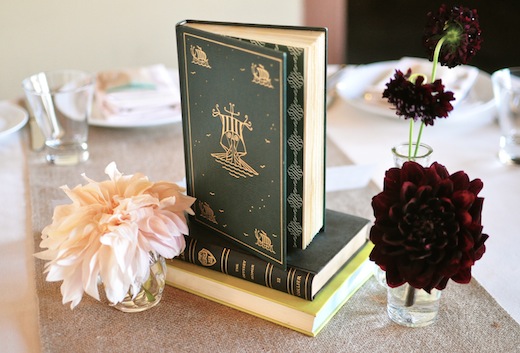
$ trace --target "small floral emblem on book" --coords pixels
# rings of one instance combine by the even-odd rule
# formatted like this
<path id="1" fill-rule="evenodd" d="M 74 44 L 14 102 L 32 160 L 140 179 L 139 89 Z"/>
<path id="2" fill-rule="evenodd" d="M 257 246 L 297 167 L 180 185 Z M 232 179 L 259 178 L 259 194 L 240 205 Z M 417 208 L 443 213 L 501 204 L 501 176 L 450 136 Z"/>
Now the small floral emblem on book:
<path id="1" fill-rule="evenodd" d="M 208 68 L 211 68 L 210 64 L 209 66 L 209 61 L 206 54 L 200 46 L 196 45 L 192 45 L 190 46 L 190 50 L 192 57 L 192 63 L 201 66 Z"/>
<path id="2" fill-rule="evenodd" d="M 216 263 L 216 259 L 212 253 L 208 250 L 204 248 L 198 252 L 198 259 L 201 264 L 206 267 L 208 267 L 212 266 Z"/>
<path id="3" fill-rule="evenodd" d="M 257 240 L 256 245 L 274 254 L 275 252 L 272 243 L 271 239 L 268 236 L 265 231 L 257 229 L 255 229 L 255 236 Z"/>
<path id="4" fill-rule="evenodd" d="M 269 73 L 262 64 L 258 64 L 252 63 L 251 66 L 251 70 L 253 75 L 253 79 L 252 82 L 270 88 L 274 88 L 271 82 L 271 79 Z"/>

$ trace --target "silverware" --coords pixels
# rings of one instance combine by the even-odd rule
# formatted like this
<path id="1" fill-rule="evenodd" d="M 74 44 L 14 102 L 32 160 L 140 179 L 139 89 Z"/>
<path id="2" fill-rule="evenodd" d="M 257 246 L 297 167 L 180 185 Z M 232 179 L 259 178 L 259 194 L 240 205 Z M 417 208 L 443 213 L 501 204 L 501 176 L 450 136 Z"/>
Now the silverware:
<path id="1" fill-rule="evenodd" d="M 337 97 L 336 87 L 337 83 L 341 80 L 346 70 L 347 65 L 339 65 L 338 69 L 327 76 L 326 91 L 327 89 L 326 102 L 326 107 L 329 108 L 333 103 Z"/>

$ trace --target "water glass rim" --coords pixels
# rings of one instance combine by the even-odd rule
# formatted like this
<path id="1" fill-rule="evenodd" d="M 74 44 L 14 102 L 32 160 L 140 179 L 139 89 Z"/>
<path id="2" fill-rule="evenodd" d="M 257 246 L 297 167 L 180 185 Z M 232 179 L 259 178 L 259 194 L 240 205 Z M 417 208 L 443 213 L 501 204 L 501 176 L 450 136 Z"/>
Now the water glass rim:
<path id="1" fill-rule="evenodd" d="M 504 67 L 496 70 L 491 74 L 494 74 L 498 72 L 507 72 L 505 71 L 514 72 L 519 72 L 520 74 L 520 66 L 513 66 L 509 67 Z"/>
<path id="2" fill-rule="evenodd" d="M 422 142 L 418 145 L 426 150 L 423 154 L 419 154 L 412 158 L 424 158 L 430 156 L 433 152 L 433 148 L 427 144 Z M 405 146 L 409 146 L 409 142 L 404 142 L 397 145 L 392 148 L 392 153 L 398 157 L 403 158 L 408 158 L 408 154 L 401 154 L 398 150 L 399 147 Z M 418 143 L 414 142 L 413 141 L 412 146 L 416 146 L 417 144 Z"/>
<path id="3" fill-rule="evenodd" d="M 89 89 L 94 86 L 95 80 L 95 74 L 87 71 L 72 69 L 59 69 L 57 70 L 42 71 L 31 75 L 23 80 L 22 81 L 22 87 L 26 93 L 39 96 L 51 94 L 77 92 L 82 90 Z M 68 80 L 60 79 L 60 84 L 55 87 L 55 85 L 49 85 L 49 82 L 55 81 L 55 78 L 60 76 L 69 78 Z M 76 84 L 69 84 L 73 82 Z"/>
<path id="4" fill-rule="evenodd" d="M 492 73 L 491 78 L 492 82 L 495 87 L 500 87 L 500 89 L 504 90 L 517 92 L 520 91 L 520 67 L 515 67 L 505 68 L 498 70 Z"/>

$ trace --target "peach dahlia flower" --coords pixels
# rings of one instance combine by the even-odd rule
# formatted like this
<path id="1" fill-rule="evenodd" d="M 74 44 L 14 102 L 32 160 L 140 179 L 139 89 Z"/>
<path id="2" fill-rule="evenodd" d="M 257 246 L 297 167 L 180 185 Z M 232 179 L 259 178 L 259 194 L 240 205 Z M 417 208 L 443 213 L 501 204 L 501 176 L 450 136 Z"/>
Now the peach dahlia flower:
<path id="1" fill-rule="evenodd" d="M 116 164 L 112 162 L 106 167 L 105 172 L 111 179 L 97 182 L 83 176 L 88 183 L 71 189 L 66 186 L 61 187 L 71 200 L 71 204 L 57 206 L 54 211 L 52 223 L 43 229 L 40 247 L 48 249 L 34 255 L 49 262 L 45 264 L 46 281 L 62 281 L 61 290 L 64 304 L 71 301 L 71 309 L 80 303 L 84 292 L 99 301 L 98 278 L 103 282 L 107 298 L 113 303 L 121 302 L 132 286 L 132 293 L 139 293 L 139 283 L 145 282 L 149 275 L 149 261 L 150 253 L 158 254 L 169 259 L 178 255 L 184 250 L 185 242 L 183 234 L 188 234 L 185 212 L 192 213 L 190 207 L 195 199 L 183 194 L 184 189 L 173 183 L 167 182 L 150 182 L 146 176 L 139 173 L 126 176 L 117 170 Z"/>

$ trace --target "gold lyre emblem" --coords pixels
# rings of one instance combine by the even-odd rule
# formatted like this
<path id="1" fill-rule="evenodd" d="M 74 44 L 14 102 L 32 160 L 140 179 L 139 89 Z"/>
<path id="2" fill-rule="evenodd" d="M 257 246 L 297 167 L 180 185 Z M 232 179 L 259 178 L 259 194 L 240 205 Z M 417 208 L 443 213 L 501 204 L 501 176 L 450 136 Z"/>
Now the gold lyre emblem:
<path id="1" fill-rule="evenodd" d="M 211 68 L 206 54 L 200 46 L 196 45 L 190 45 L 190 51 L 192 56 L 192 60 L 191 62 L 197 65 L 199 65 L 207 68 Z"/>
<path id="2" fill-rule="evenodd" d="M 265 231 L 257 229 L 255 229 L 255 236 L 257 240 L 255 244 L 255 245 L 260 247 L 272 253 L 275 253 L 272 243 L 271 239 L 268 236 Z"/>
<path id="3" fill-rule="evenodd" d="M 207 202 L 199 200 L 198 204 L 200 212 L 200 216 L 216 224 L 218 224 L 214 212 L 211 208 L 209 204 Z"/>
<path id="4" fill-rule="evenodd" d="M 212 266 L 216 263 L 216 259 L 212 253 L 208 250 L 204 248 L 198 252 L 198 259 L 200 263 L 204 266 L 208 267 Z"/>
<path id="5" fill-rule="evenodd" d="M 258 64 L 252 63 L 251 66 L 251 70 L 253 75 L 253 79 L 252 82 L 270 88 L 274 88 L 271 82 L 271 79 L 269 73 L 262 64 Z"/>
<path id="6" fill-rule="evenodd" d="M 212 117 L 219 117 L 222 125 L 220 141 L 220 145 L 225 152 L 211 153 L 216 162 L 222 164 L 222 168 L 226 169 L 230 175 L 236 178 L 245 177 L 252 177 L 259 174 L 241 158 L 247 155 L 247 150 L 243 134 L 244 127 L 251 131 L 254 129 L 246 114 L 244 121 L 239 120 L 240 112 L 235 113 L 234 109 L 235 105 L 229 102 L 229 109 L 224 107 L 224 113 L 221 112 L 217 103 L 212 111 Z"/>

